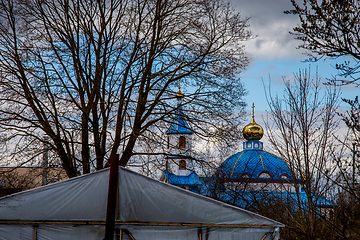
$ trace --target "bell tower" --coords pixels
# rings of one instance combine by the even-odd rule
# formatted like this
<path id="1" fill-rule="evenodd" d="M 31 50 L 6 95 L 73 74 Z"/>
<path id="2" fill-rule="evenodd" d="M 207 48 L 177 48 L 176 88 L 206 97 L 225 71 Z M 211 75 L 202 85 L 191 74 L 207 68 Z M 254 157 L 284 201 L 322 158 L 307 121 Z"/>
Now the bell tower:
<path id="1" fill-rule="evenodd" d="M 166 170 L 176 175 L 181 176 L 186 176 L 190 175 L 193 171 L 193 161 L 191 156 L 192 140 L 193 131 L 190 128 L 185 119 L 184 115 L 182 111 L 182 103 L 184 96 L 180 89 L 179 85 L 179 89 L 176 94 L 177 102 L 177 109 L 176 113 L 175 118 L 166 132 L 167 138 L 167 148 L 168 156 L 166 159 Z"/>

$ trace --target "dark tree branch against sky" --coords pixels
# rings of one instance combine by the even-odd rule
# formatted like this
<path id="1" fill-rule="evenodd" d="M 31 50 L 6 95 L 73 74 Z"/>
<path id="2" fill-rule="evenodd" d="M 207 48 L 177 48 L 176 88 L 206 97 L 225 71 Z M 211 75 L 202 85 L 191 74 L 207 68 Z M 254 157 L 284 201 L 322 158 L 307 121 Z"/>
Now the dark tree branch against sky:
<path id="1" fill-rule="evenodd" d="M 336 84 L 347 84 L 352 83 L 358 85 L 360 65 L 360 37 L 359 33 L 360 27 L 360 4 L 358 0 L 324 0 L 320 1 L 314 0 L 304 0 L 301 4 L 294 0 L 291 0 L 294 9 L 286 11 L 284 13 L 298 15 L 301 23 L 298 26 L 293 28 L 293 33 L 297 38 L 303 42 L 299 47 L 307 50 L 311 60 L 315 61 L 324 57 L 331 58 L 336 58 L 342 56 L 347 56 L 354 60 L 355 64 L 346 61 L 335 65 L 340 72 L 341 79 L 331 79 L 331 83 Z"/>
<path id="2" fill-rule="evenodd" d="M 188 92 L 184 103 L 189 104 L 189 117 L 194 123 L 204 121 L 203 130 L 207 124 L 220 130 L 222 125 L 232 124 L 236 127 L 240 121 L 236 116 L 241 115 L 244 105 L 242 98 L 246 92 L 236 76 L 248 63 L 242 43 L 251 37 L 247 21 L 229 5 L 220 0 L 182 0 L 178 1 L 158 0 L 99 1 L 55 0 L 0 0 L 0 126 L 2 159 L 18 160 L 23 163 L 37 156 L 44 140 L 49 139 L 48 143 L 66 171 L 69 177 L 103 168 L 109 155 L 120 151 L 120 164 L 125 166 L 134 152 L 139 136 L 157 127 L 161 121 L 170 121 L 170 117 L 174 112 L 173 99 L 179 82 Z"/>

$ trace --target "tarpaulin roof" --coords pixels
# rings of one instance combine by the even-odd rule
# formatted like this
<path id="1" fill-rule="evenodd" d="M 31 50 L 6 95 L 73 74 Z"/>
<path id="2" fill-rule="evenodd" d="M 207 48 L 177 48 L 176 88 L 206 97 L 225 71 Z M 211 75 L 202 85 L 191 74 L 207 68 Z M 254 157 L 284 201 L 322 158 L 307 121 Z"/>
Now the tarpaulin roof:
<path id="1" fill-rule="evenodd" d="M 222 239 L 230 237 L 234 239 L 261 239 L 266 235 L 266 239 L 272 239 L 271 234 L 279 227 L 283 227 L 283 224 L 242 209 L 228 205 L 194 193 L 160 182 L 123 168 L 119 168 L 118 215 L 116 219 L 116 229 L 126 229 L 136 240 L 149 239 L 198 239 L 199 232 L 206 228 L 209 240 Z M 33 239 L 35 233 L 38 239 L 102 239 L 104 235 L 104 226 L 106 217 L 107 195 L 109 176 L 109 169 L 101 171 L 12 195 L 0 199 L 0 239 Z"/>

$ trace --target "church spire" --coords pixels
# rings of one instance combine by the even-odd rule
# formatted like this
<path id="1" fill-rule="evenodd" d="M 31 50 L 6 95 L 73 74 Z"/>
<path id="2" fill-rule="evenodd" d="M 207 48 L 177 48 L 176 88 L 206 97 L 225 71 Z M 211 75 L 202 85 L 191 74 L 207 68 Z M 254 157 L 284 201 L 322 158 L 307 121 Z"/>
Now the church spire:
<path id="1" fill-rule="evenodd" d="M 177 176 L 189 176 L 193 171 L 193 162 L 191 156 L 192 140 L 192 136 L 193 132 L 190 128 L 182 111 L 182 101 L 184 96 L 180 89 L 180 83 L 179 85 L 179 89 L 175 96 L 176 96 L 178 103 L 175 118 L 166 132 L 167 136 L 167 140 L 168 156 L 166 160 L 166 169 L 171 172 Z"/>
<path id="2" fill-rule="evenodd" d="M 183 115 L 181 104 L 184 97 L 184 95 L 181 91 L 180 86 L 180 80 L 179 83 L 179 87 L 178 91 L 175 95 L 177 99 L 178 103 L 178 109 L 177 109 L 175 118 L 171 125 L 166 132 L 166 134 L 193 134 L 193 132 L 190 128 L 187 122 L 186 122 L 184 114 Z"/>

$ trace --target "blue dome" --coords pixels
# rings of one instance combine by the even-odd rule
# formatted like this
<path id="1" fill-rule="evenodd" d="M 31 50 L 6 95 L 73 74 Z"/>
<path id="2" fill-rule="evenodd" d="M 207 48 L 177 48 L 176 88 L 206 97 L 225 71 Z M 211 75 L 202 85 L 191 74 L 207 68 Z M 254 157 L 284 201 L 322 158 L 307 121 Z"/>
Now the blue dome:
<path id="1" fill-rule="evenodd" d="M 261 149 L 246 149 L 233 155 L 223 162 L 219 168 L 218 167 L 217 173 L 222 179 L 227 180 L 233 181 L 237 179 L 252 179 L 271 180 L 292 181 L 293 179 L 290 169 L 284 161 L 275 155 L 271 153 L 265 151 Z"/>

